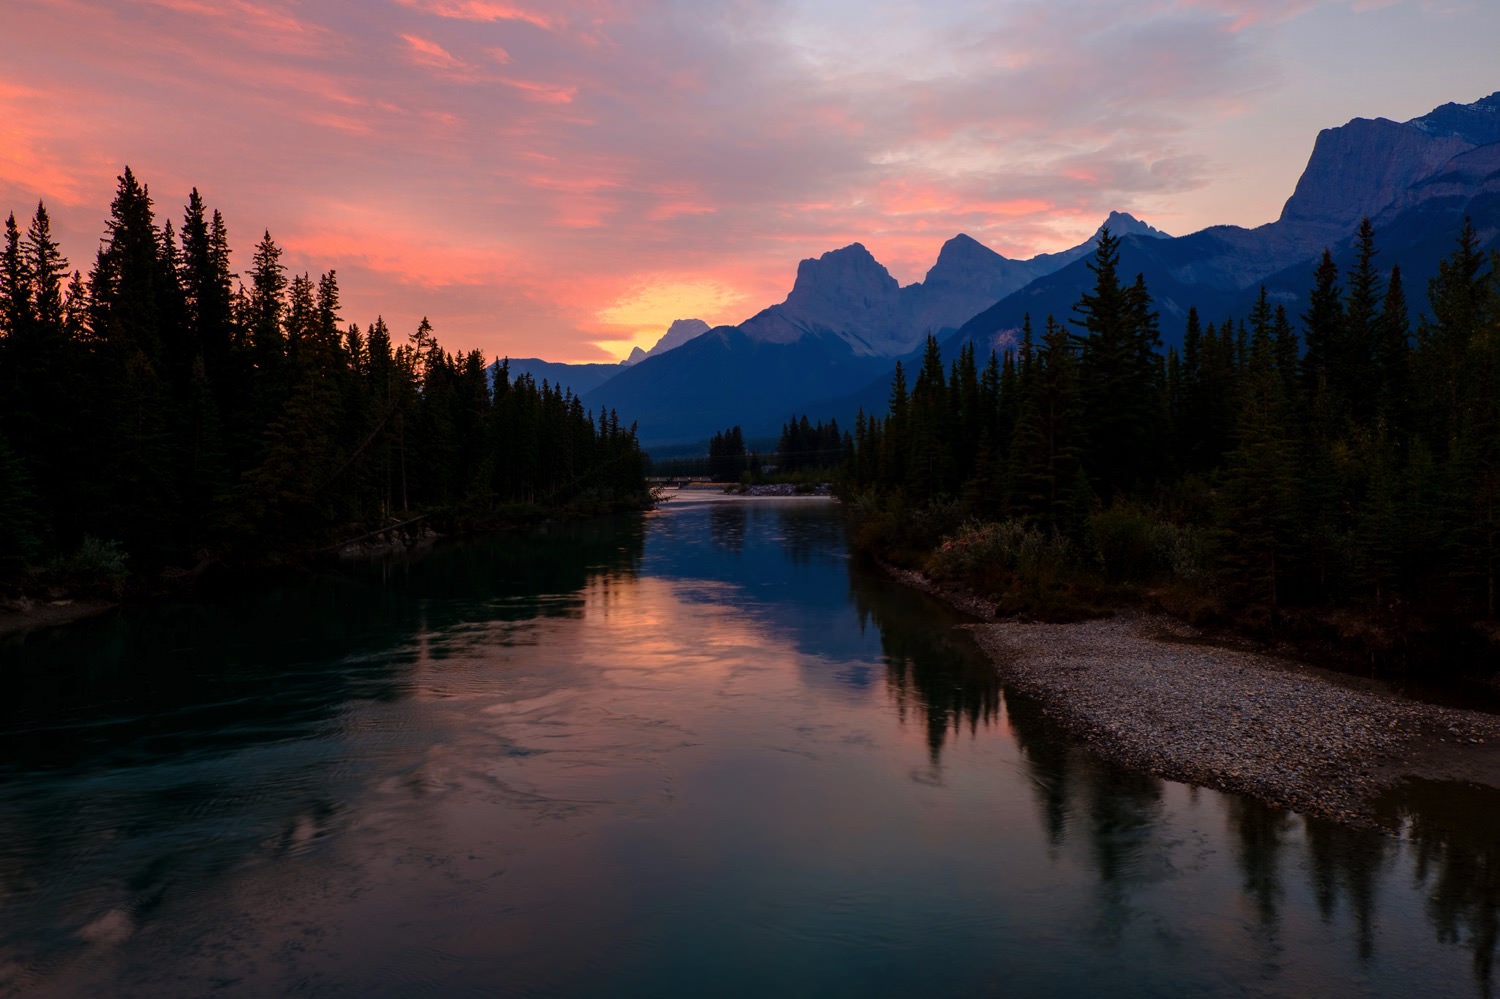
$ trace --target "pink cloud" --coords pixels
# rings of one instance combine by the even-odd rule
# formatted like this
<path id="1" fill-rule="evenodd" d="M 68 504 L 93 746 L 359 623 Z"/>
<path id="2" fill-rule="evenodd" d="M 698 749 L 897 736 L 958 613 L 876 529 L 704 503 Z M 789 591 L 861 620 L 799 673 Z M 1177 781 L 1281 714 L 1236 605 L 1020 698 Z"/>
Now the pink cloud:
<path id="1" fill-rule="evenodd" d="M 1267 115 L 1267 97 L 1289 86 L 1288 37 L 1354 21 L 1350 0 L 1310 11 L 1306 0 L 1153 0 L 1134 6 L 1087 0 L 994 4 L 965 0 L 923 8 L 872 0 L 851 20 L 847 3 L 680 5 L 657 0 L 405 0 L 397 4 L 166 0 L 128 5 L 98 0 L 7 6 L 8 59 L 0 72 L 0 191 L 20 216 L 45 197 L 73 255 L 93 252 L 120 167 L 129 162 L 174 220 L 193 184 L 225 213 L 242 264 L 262 228 L 284 237 L 301 269 L 339 271 L 350 316 L 434 317 L 446 342 L 513 354 L 592 360 L 620 329 L 603 329 L 598 313 L 629 297 L 633 328 L 647 329 L 656 299 L 631 292 L 659 279 L 687 289 L 700 280 L 744 294 L 747 314 L 786 295 L 800 259 L 859 239 L 904 282 L 920 279 L 944 239 L 963 230 L 1012 257 L 1059 249 L 1087 236 L 1111 208 L 1176 217 L 1179 232 L 1219 220 L 1183 201 L 1218 178 L 1244 180 L 1245 166 L 1216 142 L 1234 122 Z M 1291 187 L 1316 127 L 1263 143 Z M 1487 7 L 1475 9 L 1467 36 L 1498 25 Z M 1255 159 L 1256 180 L 1276 173 Z M 1309 87 L 1298 105 L 1325 98 Z"/>
<path id="2" fill-rule="evenodd" d="M 436 42 L 411 34 L 403 34 L 399 36 L 408 44 L 408 52 L 413 61 L 419 65 L 443 69 L 468 69 L 467 64 L 453 55 Z"/>
<path id="3" fill-rule="evenodd" d="M 718 210 L 716 205 L 706 203 L 689 201 L 666 201 L 658 204 L 647 213 L 647 220 L 654 222 L 664 222 L 681 216 L 694 215 L 714 215 Z"/>
<path id="4" fill-rule="evenodd" d="M 1217 13 L 1229 22 L 1225 27 L 1232 34 L 1265 23 L 1280 23 L 1296 18 L 1316 6 L 1317 0 L 1180 0 L 1182 6 L 1189 9 L 1202 9 Z"/>
<path id="5" fill-rule="evenodd" d="M 88 197 L 92 170 L 97 164 L 92 157 L 79 158 L 77 148 L 69 149 L 60 142 L 56 132 L 57 111 L 48 93 L 9 81 L 0 75 L 0 120 L 4 121 L 4 141 L 0 143 L 0 188 L 10 195 L 19 195 L 24 203 L 14 206 L 0 205 L 0 215 L 15 209 L 18 219 L 28 204 L 40 199 L 68 205 L 83 205 Z"/>
<path id="6" fill-rule="evenodd" d="M 497 77 L 497 82 L 520 91 L 524 98 L 531 101 L 547 104 L 572 104 L 579 89 L 575 86 L 561 85 L 520 79 Z"/>
<path id="7" fill-rule="evenodd" d="M 514 21 L 529 24 L 549 31 L 557 25 L 555 20 L 537 12 L 512 4 L 490 0 L 398 0 L 401 4 L 438 17 L 478 22 Z"/>
<path id="8" fill-rule="evenodd" d="M 327 28 L 297 16 L 285 5 L 251 3 L 246 0 L 220 0 L 214 3 L 207 3 L 200 0 L 149 0 L 153 4 L 164 9 L 217 23 L 217 29 L 224 34 L 255 46 L 279 52 L 313 53 L 327 43 L 330 33 Z"/>

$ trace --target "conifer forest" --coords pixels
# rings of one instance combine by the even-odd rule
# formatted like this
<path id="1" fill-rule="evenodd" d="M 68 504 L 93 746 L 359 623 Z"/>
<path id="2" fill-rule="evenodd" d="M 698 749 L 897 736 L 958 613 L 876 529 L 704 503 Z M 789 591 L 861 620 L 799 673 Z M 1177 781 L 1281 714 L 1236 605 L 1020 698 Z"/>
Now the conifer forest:
<path id="1" fill-rule="evenodd" d="M 1012 611 L 1053 617 L 1081 611 L 1092 587 L 1143 584 L 1191 618 L 1239 617 L 1267 635 L 1297 619 L 1353 632 L 1377 663 L 1399 669 L 1421 658 L 1416 642 L 1492 652 L 1500 593 L 1500 264 L 1478 252 L 1474 230 L 1465 224 L 1413 316 L 1398 266 L 1383 267 L 1369 220 L 1358 229 L 1356 265 L 1341 274 L 1326 251 L 1301 303 L 1271 303 L 1264 290 L 1245 318 L 1188 315 L 1180 349 L 1162 350 L 1157 312 L 1145 283 L 1119 273 L 1118 240 L 1104 232 L 1091 265 L 1094 283 L 1068 317 L 1048 316 L 1038 331 L 1028 321 L 1015 350 L 980 367 L 971 344 L 945 369 L 937 341 L 930 338 L 914 380 L 898 366 L 886 415 L 858 417 L 844 491 L 857 519 L 860 543 L 990 597 Z M 1329 624 L 1341 610 L 1354 612 L 1359 624 Z"/>
<path id="2" fill-rule="evenodd" d="M 489 363 L 478 351 L 457 354 L 444 349 L 426 319 L 413 331 L 392 331 L 379 316 L 363 327 L 343 321 L 336 273 L 288 275 L 280 248 L 266 232 L 236 274 L 225 220 L 191 192 L 179 228 L 159 217 L 149 191 L 127 167 L 120 179 L 97 255 L 87 276 L 71 266 L 53 237 L 46 207 L 40 203 L 25 231 L 13 213 L 7 220 L 0 270 L 0 582 L 12 587 L 40 578 L 68 589 L 111 588 L 219 561 L 258 563 L 328 550 L 352 538 L 414 522 L 441 530 L 483 529 L 544 508 L 602 508 L 645 501 L 644 460 L 632 430 L 613 413 L 590 414 L 573 394 Z"/>

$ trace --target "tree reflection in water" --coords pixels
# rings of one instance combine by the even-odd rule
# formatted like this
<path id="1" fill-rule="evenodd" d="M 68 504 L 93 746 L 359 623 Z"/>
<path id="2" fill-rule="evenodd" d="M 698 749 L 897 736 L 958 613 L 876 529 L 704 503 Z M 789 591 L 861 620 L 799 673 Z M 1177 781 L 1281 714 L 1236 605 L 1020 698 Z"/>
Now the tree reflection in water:
<path id="1" fill-rule="evenodd" d="M 873 624 L 879 631 L 888 687 L 903 724 L 916 718 L 925 725 L 930 762 L 934 769 L 940 768 L 943 749 L 950 735 L 959 735 L 966 724 L 972 734 L 997 722 L 1000 712 L 1000 681 L 993 667 L 967 633 L 951 627 L 934 627 L 934 620 L 956 620 L 951 613 L 910 590 L 856 572 L 851 574 L 852 595 L 863 627 Z"/>
<path id="2" fill-rule="evenodd" d="M 1365 967 L 1376 961 L 1382 879 L 1398 876 L 1409 858 L 1412 881 L 1427 890 L 1426 913 L 1438 941 L 1471 950 L 1477 992 L 1492 995 L 1495 953 L 1500 939 L 1500 790 L 1448 783 L 1412 782 L 1393 793 L 1382 806 L 1381 816 L 1389 831 L 1357 828 L 1282 811 L 1249 799 L 1224 795 L 1223 807 L 1240 879 L 1238 888 L 1258 926 L 1257 936 L 1268 958 L 1280 949 L 1284 906 L 1288 905 L 1288 878 L 1305 871 L 1307 891 L 1325 925 L 1347 919 L 1356 956 Z M 880 628 L 889 688 L 903 719 L 918 719 L 925 725 L 931 764 L 936 769 L 947 741 L 958 732 L 1007 723 L 1020 751 L 1044 831 L 1055 854 L 1079 832 L 1088 837 L 1088 855 L 1100 888 L 1097 930 L 1107 938 L 1116 937 L 1129 918 L 1134 887 L 1156 876 L 1151 859 L 1164 829 L 1163 781 L 1106 763 L 1069 738 L 1034 698 L 1004 690 L 993 668 L 962 630 L 932 624 L 946 614 L 913 594 L 853 573 L 853 594 L 862 620 Z"/>
<path id="3" fill-rule="evenodd" d="M 1493 992 L 1495 952 L 1500 935 L 1500 790 L 1454 781 L 1410 781 L 1392 791 L 1381 803 L 1384 818 L 1403 829 L 1412 849 L 1414 881 L 1427 889 L 1427 913 L 1441 942 L 1466 945 L 1472 950 L 1475 980 L 1480 993 L 1488 998 Z"/>
<path id="4" fill-rule="evenodd" d="M 1375 830 L 1354 828 L 1325 820 L 1305 819 L 1305 836 L 1308 845 L 1309 867 L 1319 911 L 1325 923 L 1334 922 L 1341 900 L 1347 905 L 1354 924 L 1359 957 L 1367 962 L 1375 957 L 1374 932 L 1379 876 L 1392 858 L 1396 843 L 1389 837 Z"/>

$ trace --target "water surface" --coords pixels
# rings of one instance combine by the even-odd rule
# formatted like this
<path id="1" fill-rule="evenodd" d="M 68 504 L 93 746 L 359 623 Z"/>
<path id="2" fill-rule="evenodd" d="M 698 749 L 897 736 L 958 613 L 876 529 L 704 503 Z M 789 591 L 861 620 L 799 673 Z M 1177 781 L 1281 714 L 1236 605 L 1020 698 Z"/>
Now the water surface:
<path id="1" fill-rule="evenodd" d="M 942 606 L 851 567 L 834 507 L 825 501 L 680 498 L 647 516 L 445 547 L 411 559 L 344 567 L 246 597 L 141 608 L 0 645 L 0 994 L 45 995 L 1167 995 L 1487 995 L 1500 918 L 1499 803 L 1482 789 L 1413 785 L 1387 804 L 1404 838 L 1355 831 L 1105 766 L 1062 736 L 1033 702 L 1008 692 Z"/>

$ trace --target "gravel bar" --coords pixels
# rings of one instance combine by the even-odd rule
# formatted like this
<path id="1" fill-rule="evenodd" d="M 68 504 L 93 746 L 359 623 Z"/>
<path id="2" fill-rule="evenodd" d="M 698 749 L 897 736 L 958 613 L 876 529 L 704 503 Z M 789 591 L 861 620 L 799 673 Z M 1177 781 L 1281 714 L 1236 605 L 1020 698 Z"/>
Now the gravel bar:
<path id="1" fill-rule="evenodd" d="M 1127 615 L 1070 624 L 997 622 L 967 625 L 1009 686 L 1036 697 L 1046 711 L 1105 758 L 1160 777 L 1250 796 L 1275 806 L 1359 825 L 1374 825 L 1373 799 L 1384 789 L 1408 776 L 1469 780 L 1500 788 L 1500 716 L 1418 702 L 1286 659 L 1201 638 L 1194 630 L 1167 617 Z"/>

